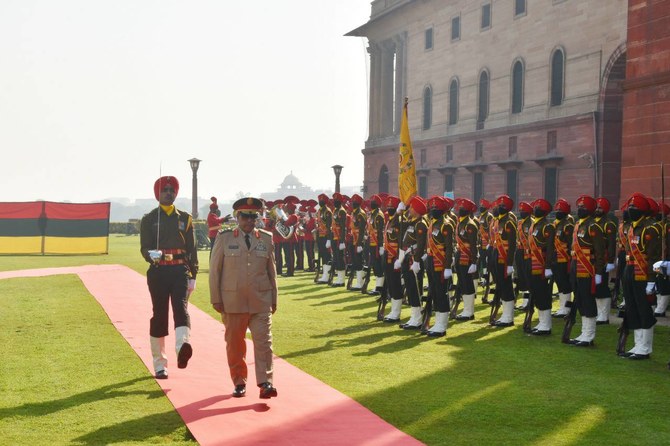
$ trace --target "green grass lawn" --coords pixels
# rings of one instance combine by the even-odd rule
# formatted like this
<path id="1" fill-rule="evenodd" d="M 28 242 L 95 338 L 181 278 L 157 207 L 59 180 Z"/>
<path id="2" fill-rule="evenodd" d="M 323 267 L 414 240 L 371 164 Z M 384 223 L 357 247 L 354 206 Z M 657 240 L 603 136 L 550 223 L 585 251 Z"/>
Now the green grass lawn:
<path id="1" fill-rule="evenodd" d="M 667 416 L 670 390 L 668 327 L 656 327 L 653 359 L 635 362 L 615 356 L 616 326 L 598 326 L 595 348 L 582 349 L 560 344 L 561 321 L 554 320 L 554 335 L 538 338 L 524 335 L 521 329 L 522 315 L 517 316 L 515 328 L 495 329 L 488 327 L 488 306 L 478 303 L 475 321 L 451 324 L 446 338 L 432 339 L 375 321 L 376 307 L 373 297 L 312 284 L 312 275 L 300 274 L 293 278 L 280 278 L 280 301 L 273 328 L 276 354 L 363 404 L 387 421 L 429 445 L 464 444 L 556 445 L 667 444 L 670 434 Z M 193 444 L 185 427 L 147 371 L 75 276 L 0 280 L 0 299 L 4 300 L 0 317 L 0 340 L 6 348 L 0 368 L 0 444 Z M 0 257 L 0 270 L 121 262 L 142 273 L 147 267 L 140 255 L 138 237 L 111 236 L 109 256 L 48 256 Z M 191 303 L 217 317 L 209 304 L 207 280 L 207 252 L 201 252 L 201 274 Z M 276 377 L 277 386 L 299 386 Z M 403 317 L 410 315 L 405 307 Z"/>

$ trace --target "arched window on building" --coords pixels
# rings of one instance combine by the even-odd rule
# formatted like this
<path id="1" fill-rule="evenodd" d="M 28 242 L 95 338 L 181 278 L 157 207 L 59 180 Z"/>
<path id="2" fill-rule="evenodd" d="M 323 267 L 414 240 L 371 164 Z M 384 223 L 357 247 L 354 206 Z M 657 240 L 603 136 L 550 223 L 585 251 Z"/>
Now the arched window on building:
<path id="1" fill-rule="evenodd" d="M 562 104 L 564 97 L 564 63 L 565 57 L 563 52 L 561 49 L 557 49 L 553 54 L 551 58 L 551 88 L 550 92 L 551 96 L 550 101 L 550 106 L 557 106 Z"/>
<path id="2" fill-rule="evenodd" d="M 455 125 L 458 121 L 458 112 L 459 90 L 459 85 L 457 79 L 453 79 L 450 83 L 449 90 L 449 125 Z"/>
<path id="3" fill-rule="evenodd" d="M 512 113 L 515 114 L 521 113 L 523 106 L 523 98 L 524 76 L 524 69 L 523 65 L 521 61 L 516 61 L 513 66 L 512 73 Z"/>
<path id="4" fill-rule="evenodd" d="M 378 180 L 378 193 L 389 193 L 389 174 L 388 169 L 386 165 L 382 165 L 380 169 Z"/>
<path id="5" fill-rule="evenodd" d="M 423 102 L 423 129 L 426 130 L 431 128 L 432 122 L 432 90 L 430 86 L 424 87 Z"/>
<path id="6" fill-rule="evenodd" d="M 485 70 L 480 73 L 479 79 L 478 92 L 478 101 L 477 124 L 477 129 L 484 129 L 484 123 L 488 117 L 489 107 L 489 73 Z"/>

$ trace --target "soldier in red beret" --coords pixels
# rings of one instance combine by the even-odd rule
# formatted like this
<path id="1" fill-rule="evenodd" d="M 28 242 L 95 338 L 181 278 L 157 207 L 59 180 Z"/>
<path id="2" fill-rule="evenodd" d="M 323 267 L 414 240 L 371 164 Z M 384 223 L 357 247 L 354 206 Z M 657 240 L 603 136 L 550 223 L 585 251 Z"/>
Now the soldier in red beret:
<path id="1" fill-rule="evenodd" d="M 383 321 L 387 323 L 395 323 L 400 321 L 401 312 L 402 306 L 403 294 L 400 268 L 395 268 L 396 262 L 398 261 L 400 253 L 400 244 L 404 235 L 405 218 L 402 212 L 396 211 L 402 201 L 397 197 L 391 195 L 387 197 L 385 206 L 388 214 L 388 220 L 385 227 L 383 249 L 386 256 L 385 269 L 385 279 L 387 283 L 388 294 L 391 299 L 391 311 L 384 317 Z"/>
<path id="2" fill-rule="evenodd" d="M 144 216 L 141 221 L 140 237 L 141 253 L 150 266 L 147 272 L 147 281 L 152 301 L 152 317 L 150 321 L 150 341 L 155 377 L 161 379 L 168 379 L 167 358 L 165 350 L 165 337 L 168 333 L 168 316 L 171 303 L 175 329 L 175 338 L 178 368 L 185 368 L 192 355 L 192 347 L 189 342 L 190 334 L 190 318 L 188 312 L 188 299 L 194 289 L 198 266 L 197 252 L 191 215 L 184 211 L 176 209 L 174 202 L 179 190 L 179 182 L 174 176 L 164 176 L 155 181 L 154 190 L 159 206 Z"/>
<path id="3" fill-rule="evenodd" d="M 319 210 L 317 216 L 317 246 L 322 270 L 322 274 L 316 283 L 327 284 L 329 280 L 330 271 L 332 266 L 331 245 L 332 235 L 331 231 L 333 215 L 331 210 L 328 206 L 329 198 L 326 194 L 320 194 L 318 197 Z"/>
<path id="4" fill-rule="evenodd" d="M 424 217 L 427 212 L 427 202 L 419 196 L 414 196 L 409 201 L 406 213 L 407 217 L 406 227 L 398 259 L 395 263 L 395 269 L 401 269 L 411 311 L 410 319 L 405 324 L 400 324 L 400 328 L 407 329 L 419 329 L 422 323 L 421 304 L 422 287 L 420 285 L 420 276 L 422 268 L 422 258 L 426 250 L 428 220 Z"/>
<path id="5" fill-rule="evenodd" d="M 538 325 L 531 330 L 530 334 L 541 336 L 551 334 L 552 324 L 551 312 L 552 300 L 552 283 L 550 279 L 553 273 L 550 267 L 550 260 L 554 253 L 554 246 L 555 228 L 546 218 L 553 208 L 546 199 L 538 199 L 531 203 L 533 210 L 533 215 L 528 238 L 531 269 L 530 267 L 529 287 L 532 299 L 532 303 L 538 310 Z M 524 322 L 524 329 L 530 326 L 530 320 Z"/>
<path id="6" fill-rule="evenodd" d="M 305 209 L 305 213 L 302 224 L 304 236 L 303 234 L 305 250 L 307 257 L 308 272 L 315 272 L 315 264 L 314 260 L 315 252 L 316 213 L 316 209 L 309 204 Z M 316 205 L 315 200 L 313 205 Z"/>
<path id="7" fill-rule="evenodd" d="M 237 398 L 246 396 L 247 366 L 245 361 L 246 351 L 246 331 L 250 330 L 254 348 L 254 359 L 256 382 L 260 389 L 259 398 L 266 399 L 277 396 L 277 390 L 273 385 L 273 354 L 271 329 L 272 323 L 272 314 L 276 313 L 278 296 L 272 234 L 254 226 L 262 208 L 262 203 L 258 198 L 246 197 L 236 201 L 233 205 L 238 224 L 237 228 L 220 231 L 211 254 L 209 281 L 211 303 L 214 309 L 221 314 L 225 329 L 226 352 L 231 378 L 235 386 L 232 396 Z"/>
<path id="8" fill-rule="evenodd" d="M 653 313 L 650 301 L 655 291 L 655 277 L 654 264 L 662 259 L 662 239 L 663 235 L 655 219 L 650 218 L 650 201 L 641 194 L 635 194 L 628 200 L 628 211 L 631 222 L 624 244 L 627 256 L 627 263 L 623 276 L 623 287 L 625 303 L 625 322 L 628 328 L 634 330 L 635 347 L 621 355 L 632 359 L 649 359 L 653 349 L 653 328 L 657 321 Z"/>
<path id="9" fill-rule="evenodd" d="M 498 211 L 497 224 L 497 231 L 493 240 L 493 244 L 497 258 L 495 275 L 496 279 L 496 289 L 497 299 L 502 302 L 503 313 L 499 319 L 491 322 L 491 325 L 498 327 L 508 327 L 514 325 L 514 303 L 515 297 L 513 287 L 514 261 L 514 257 L 517 246 L 517 236 L 516 217 L 510 212 L 514 204 L 513 200 L 508 195 L 502 195 L 496 199 Z"/>
<path id="10" fill-rule="evenodd" d="M 368 249 L 369 256 L 368 263 L 375 277 L 375 289 L 368 293 L 372 295 L 380 295 L 383 289 L 384 281 L 384 267 L 383 263 L 384 249 L 384 230 L 386 223 L 386 217 L 381 209 L 382 205 L 382 199 L 380 195 L 373 195 L 370 199 L 370 212 L 367 219 Z"/>
<path id="11" fill-rule="evenodd" d="M 529 231 L 532 221 L 531 216 L 533 212 L 533 208 L 529 202 L 521 201 L 518 206 L 519 213 L 519 217 L 517 221 L 517 248 L 515 252 L 515 259 L 514 263 L 517 275 L 517 291 L 522 294 L 522 303 L 516 309 L 524 312 L 529 301 L 530 260 L 529 243 Z"/>
<path id="12" fill-rule="evenodd" d="M 611 292 L 609 286 L 609 273 L 615 269 L 615 264 L 617 252 L 616 250 L 617 228 L 616 222 L 609 216 L 610 206 L 609 199 L 599 196 L 596 200 L 596 209 L 594 213 L 595 222 L 601 227 L 605 240 L 606 245 L 605 254 L 605 269 L 601 271 L 602 281 L 600 285 L 596 286 L 596 302 L 597 312 L 596 325 L 600 325 L 609 324 L 609 317 L 611 306 Z"/>
<path id="13" fill-rule="evenodd" d="M 595 221 L 593 215 L 597 205 L 595 199 L 587 195 L 582 195 L 576 201 L 578 220 L 575 225 L 572 244 L 572 259 L 570 268 L 571 280 L 574 285 L 574 302 L 582 317 L 582 332 L 577 338 L 569 339 L 568 344 L 582 347 L 593 346 L 596 333 L 596 321 L 597 311 L 595 299 L 596 295 L 596 287 L 602 283 L 602 277 L 601 273 L 605 267 L 605 254 L 606 244 L 602 229 Z M 574 318 L 575 313 L 573 309 L 568 316 Z"/>
<path id="14" fill-rule="evenodd" d="M 571 257 L 572 236 L 574 229 L 574 219 L 571 214 L 571 205 L 564 199 L 560 198 L 554 205 L 555 215 L 555 220 L 554 257 L 550 259 L 550 263 L 559 295 L 559 308 L 551 317 L 563 318 L 568 314 L 569 310 L 566 303 L 571 301 L 572 289 L 572 285 L 570 281 L 569 268 Z"/>
<path id="15" fill-rule="evenodd" d="M 359 194 L 353 194 L 351 200 L 352 210 L 349 227 L 352 239 L 352 270 L 356 276 L 356 284 L 349 289 L 353 291 L 361 291 L 363 287 L 363 283 L 365 271 L 363 269 L 363 257 L 364 243 L 366 236 L 367 217 L 365 212 L 361 207 L 363 199 Z"/>
<path id="16" fill-rule="evenodd" d="M 463 198 L 459 198 L 455 200 L 458 211 L 458 218 L 455 227 L 455 236 L 456 252 L 454 262 L 457 275 L 457 285 L 463 301 L 463 311 L 455 317 L 457 321 L 474 320 L 474 304 L 476 292 L 473 281 L 473 277 L 477 270 L 477 248 L 478 226 L 471 217 L 473 213 L 476 209 L 476 205 L 471 200 Z"/>

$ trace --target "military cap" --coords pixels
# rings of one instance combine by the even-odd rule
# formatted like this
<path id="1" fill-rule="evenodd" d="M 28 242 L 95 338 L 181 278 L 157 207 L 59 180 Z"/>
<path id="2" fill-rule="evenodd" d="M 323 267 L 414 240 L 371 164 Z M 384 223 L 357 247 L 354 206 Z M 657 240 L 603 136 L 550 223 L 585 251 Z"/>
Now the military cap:
<path id="1" fill-rule="evenodd" d="M 554 206 L 554 210 L 559 212 L 570 213 L 571 211 L 571 206 L 568 201 L 562 198 L 559 198 L 557 202 L 556 202 Z"/>
<path id="2" fill-rule="evenodd" d="M 457 207 L 466 209 L 469 212 L 473 212 L 475 211 L 477 207 L 474 202 L 466 198 L 457 198 L 455 201 Z"/>
<path id="3" fill-rule="evenodd" d="M 534 200 L 530 205 L 534 208 L 539 208 L 545 212 L 547 213 L 551 212 L 552 208 L 551 204 L 545 199 L 542 198 Z"/>
<path id="4" fill-rule="evenodd" d="M 159 200 L 160 193 L 165 187 L 169 185 L 173 187 L 174 191 L 174 195 L 177 196 L 179 189 L 179 183 L 176 177 L 172 176 L 163 176 L 155 181 L 154 186 L 154 192 L 156 200 Z"/>
<path id="5" fill-rule="evenodd" d="M 350 199 L 352 203 L 355 203 L 362 204 L 363 200 L 363 199 L 359 194 L 356 194 L 352 195 L 351 199 Z"/>
<path id="6" fill-rule="evenodd" d="M 392 195 L 388 195 L 385 202 L 387 208 L 389 208 L 396 209 L 400 203 L 400 199 L 397 197 Z"/>
<path id="7" fill-rule="evenodd" d="M 509 211 L 513 209 L 514 205 L 514 201 L 507 195 L 501 195 L 496 199 L 496 203 L 499 204 L 503 205 L 507 211 Z"/>
<path id="8" fill-rule="evenodd" d="M 327 203 L 329 201 L 329 197 L 326 194 L 322 193 L 323 194 L 319 194 L 317 198 L 318 198 L 319 201 L 323 201 Z"/>
<path id="9" fill-rule="evenodd" d="M 627 202 L 628 206 L 633 206 L 643 211 L 649 211 L 649 202 L 643 194 L 638 193 L 634 193 Z"/>
<path id="10" fill-rule="evenodd" d="M 433 196 L 428 199 L 427 204 L 428 208 L 431 209 L 436 209 L 444 212 L 448 210 L 448 204 L 444 197 L 440 196 Z"/>
<path id="11" fill-rule="evenodd" d="M 233 204 L 233 210 L 238 214 L 257 216 L 259 212 L 261 212 L 263 205 L 262 201 L 259 199 L 251 197 L 246 197 L 237 200 Z"/>
<path id="12" fill-rule="evenodd" d="M 479 200 L 479 206 L 488 209 L 491 207 L 492 203 L 489 201 L 483 198 Z"/>
<path id="13" fill-rule="evenodd" d="M 417 213 L 420 215 L 425 215 L 428 210 L 426 200 L 419 196 L 415 194 L 410 200 L 408 206 L 413 209 Z"/>
<path id="14" fill-rule="evenodd" d="M 338 201 L 342 202 L 344 201 L 343 196 L 343 195 L 338 192 L 335 192 L 332 197 L 333 202 L 334 201 Z"/>
<path id="15" fill-rule="evenodd" d="M 382 198 L 379 194 L 375 194 L 370 197 L 370 202 L 373 203 L 371 202 L 377 203 L 380 207 L 383 201 Z"/>
<path id="16" fill-rule="evenodd" d="M 284 203 L 287 204 L 291 204 L 295 205 L 299 203 L 300 203 L 300 199 L 297 197 L 293 195 L 289 195 L 284 198 Z"/>

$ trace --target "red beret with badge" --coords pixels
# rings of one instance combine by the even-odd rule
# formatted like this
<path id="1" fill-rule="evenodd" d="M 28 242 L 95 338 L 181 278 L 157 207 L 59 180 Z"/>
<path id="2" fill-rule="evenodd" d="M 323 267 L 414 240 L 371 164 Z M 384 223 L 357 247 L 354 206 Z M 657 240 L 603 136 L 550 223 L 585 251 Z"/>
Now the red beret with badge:
<path id="1" fill-rule="evenodd" d="M 603 197 L 597 197 L 596 200 L 597 207 L 602 209 L 604 214 L 608 213 L 611 207 L 610 201 L 607 198 Z"/>
<path id="2" fill-rule="evenodd" d="M 416 195 L 410 199 L 409 204 L 409 208 L 412 208 L 417 214 L 421 215 L 425 215 L 428 211 L 426 200 L 421 197 Z"/>
<path id="3" fill-rule="evenodd" d="M 466 198 L 457 198 L 455 201 L 457 207 L 466 209 L 467 211 L 471 213 L 476 211 L 477 207 L 473 201 Z"/>
<path id="4" fill-rule="evenodd" d="M 545 199 L 541 198 L 537 199 L 531 203 L 531 205 L 534 209 L 536 207 L 547 213 L 551 212 L 552 208 L 551 204 Z"/>
<path id="5" fill-rule="evenodd" d="M 506 210 L 509 211 L 513 209 L 514 205 L 514 201 L 507 195 L 501 195 L 496 199 L 496 203 L 500 204 L 498 205 L 503 205 Z"/>
<path id="6" fill-rule="evenodd" d="M 385 202 L 386 203 L 386 207 L 392 209 L 396 209 L 398 206 L 400 202 L 400 198 L 397 197 L 392 195 L 388 195 Z"/>
<path id="7" fill-rule="evenodd" d="M 160 200 L 159 199 L 160 192 L 167 186 L 171 186 L 174 190 L 174 194 L 176 198 L 179 190 L 179 183 L 176 177 L 172 176 L 163 176 L 155 181 L 154 186 L 154 192 L 156 200 Z"/>
<path id="8" fill-rule="evenodd" d="M 555 211 L 562 212 L 566 213 L 566 214 L 571 212 L 571 206 L 568 201 L 562 198 L 559 198 L 557 202 L 555 203 L 554 208 Z"/>
<path id="9" fill-rule="evenodd" d="M 589 211 L 591 213 L 595 211 L 597 205 L 596 204 L 596 200 L 592 197 L 588 195 L 581 195 L 576 201 L 576 206 L 578 207 L 582 207 Z"/>
<path id="10" fill-rule="evenodd" d="M 518 205 L 518 208 L 520 212 L 524 212 L 529 214 L 532 213 L 533 208 L 532 208 L 531 204 L 525 201 L 521 201 Z"/>

